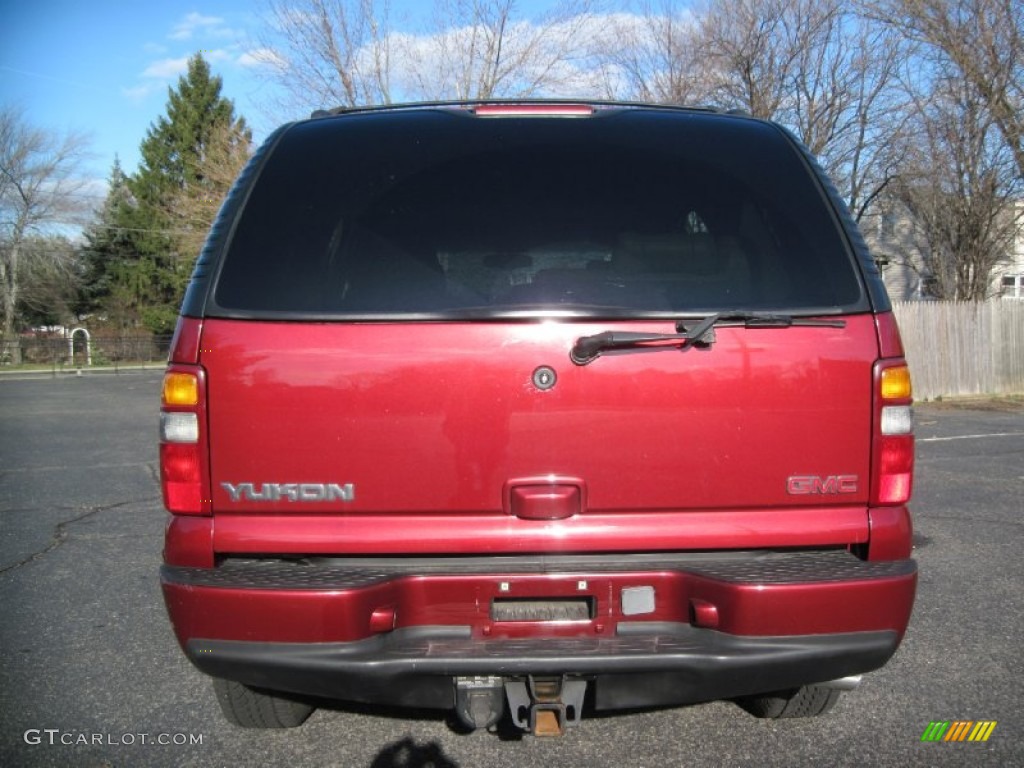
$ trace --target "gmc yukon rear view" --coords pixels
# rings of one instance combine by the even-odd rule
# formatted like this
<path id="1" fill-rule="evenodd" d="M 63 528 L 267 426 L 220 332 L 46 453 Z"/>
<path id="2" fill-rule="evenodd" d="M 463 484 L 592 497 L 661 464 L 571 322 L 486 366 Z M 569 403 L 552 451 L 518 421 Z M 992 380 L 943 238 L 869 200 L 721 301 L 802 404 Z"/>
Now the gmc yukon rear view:
<path id="1" fill-rule="evenodd" d="M 587 711 L 734 699 L 760 717 L 818 715 L 894 654 L 909 623 L 916 583 L 909 512 L 913 458 L 910 381 L 900 340 L 879 274 L 844 205 L 806 150 L 777 124 L 714 111 L 632 105 L 499 102 L 340 110 L 283 126 L 256 153 L 225 202 L 198 262 L 184 302 L 164 383 L 160 450 L 164 501 L 170 513 L 161 578 L 168 611 L 183 652 L 211 677 L 227 719 L 244 726 L 298 726 L 322 698 L 451 709 L 471 728 L 490 727 L 503 717 L 537 735 L 560 734 Z"/>

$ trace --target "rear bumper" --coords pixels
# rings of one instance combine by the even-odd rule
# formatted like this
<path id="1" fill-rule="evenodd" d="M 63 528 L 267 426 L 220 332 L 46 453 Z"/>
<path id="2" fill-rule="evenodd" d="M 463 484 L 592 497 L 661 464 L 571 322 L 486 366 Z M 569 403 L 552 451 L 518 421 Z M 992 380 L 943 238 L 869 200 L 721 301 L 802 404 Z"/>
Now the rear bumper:
<path id="1" fill-rule="evenodd" d="M 739 637 L 683 624 L 640 622 L 619 624 L 615 636 L 499 640 L 473 638 L 470 627 L 424 627 L 401 630 L 355 642 L 307 644 L 237 642 L 195 639 L 186 644 L 187 655 L 199 669 L 209 674 L 268 689 L 329 698 L 417 707 L 451 708 L 456 704 L 453 678 L 488 676 L 515 678 L 530 675 L 566 675 L 593 681 L 595 708 L 613 709 L 701 702 L 777 690 L 858 674 L 881 667 L 894 653 L 900 638 L 892 631 L 794 637 Z"/>
<path id="2" fill-rule="evenodd" d="M 450 707 L 455 676 L 577 675 L 595 679 L 599 706 L 613 708 L 709 700 L 832 680 L 877 669 L 895 652 L 910 619 L 917 574 L 914 560 L 863 561 L 843 550 L 823 551 L 441 558 L 229 559 L 216 568 L 162 567 L 163 596 L 180 643 L 196 666 L 210 674 L 270 689 L 360 701 Z M 591 609 L 587 619 L 506 621 L 493 607 L 498 601 L 520 598 L 531 601 L 583 600 Z"/>

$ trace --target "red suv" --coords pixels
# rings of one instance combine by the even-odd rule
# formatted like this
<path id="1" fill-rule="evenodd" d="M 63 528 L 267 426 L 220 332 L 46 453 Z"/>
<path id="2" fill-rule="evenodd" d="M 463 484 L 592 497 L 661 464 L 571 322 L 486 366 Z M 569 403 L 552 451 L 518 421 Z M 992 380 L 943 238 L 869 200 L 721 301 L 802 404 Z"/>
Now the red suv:
<path id="1" fill-rule="evenodd" d="M 448 103 L 335 111 L 283 126 L 268 139 L 240 176 L 212 229 L 185 298 L 164 383 L 160 447 L 163 495 L 169 514 L 161 580 L 171 620 L 187 658 L 211 677 L 227 718 L 242 726 L 297 726 L 321 698 L 452 709 L 470 727 L 489 727 L 503 716 L 535 734 L 559 734 L 587 711 L 734 699 L 761 717 L 817 715 L 893 655 L 909 623 L 916 583 L 909 512 L 913 456 L 910 380 L 896 324 L 876 266 L 840 198 L 803 147 L 775 123 L 711 111 L 634 104 Z"/>

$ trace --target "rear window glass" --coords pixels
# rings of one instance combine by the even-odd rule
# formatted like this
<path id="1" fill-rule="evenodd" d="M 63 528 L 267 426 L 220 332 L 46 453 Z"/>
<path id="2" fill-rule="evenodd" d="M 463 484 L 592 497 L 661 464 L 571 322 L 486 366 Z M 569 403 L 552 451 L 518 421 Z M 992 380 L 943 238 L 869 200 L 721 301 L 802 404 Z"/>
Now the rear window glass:
<path id="1" fill-rule="evenodd" d="M 448 318 L 558 312 L 587 316 L 628 317 L 740 309 L 836 312 L 861 302 L 861 288 L 848 248 L 818 184 L 795 149 L 777 129 L 763 123 L 700 114 L 632 110 L 568 119 L 482 118 L 439 110 L 355 115 L 304 122 L 287 130 L 268 158 L 242 210 L 216 284 L 215 305 L 229 314 L 298 313 L 315 316 L 389 317 L 421 314 Z"/>

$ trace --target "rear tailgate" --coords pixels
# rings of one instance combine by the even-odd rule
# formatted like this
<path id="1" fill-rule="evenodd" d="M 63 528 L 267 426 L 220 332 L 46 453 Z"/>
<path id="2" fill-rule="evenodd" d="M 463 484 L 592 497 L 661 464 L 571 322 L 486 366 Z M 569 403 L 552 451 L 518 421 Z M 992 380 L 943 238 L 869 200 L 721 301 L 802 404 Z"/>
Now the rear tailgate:
<path id="1" fill-rule="evenodd" d="M 585 367 L 570 363 L 568 351 L 578 337 L 611 329 L 672 332 L 665 322 L 517 322 L 301 323 L 207 319 L 200 353 L 210 392 L 209 429 L 216 548 L 222 552 L 404 552 L 657 550 L 843 544 L 866 541 L 872 383 L 871 363 L 878 355 L 872 316 L 852 314 L 844 327 L 719 328 L 712 347 L 607 354 Z M 509 489 L 545 487 L 576 490 L 564 519 L 520 519 Z M 539 366 L 549 366 L 557 377 L 551 389 L 539 390 L 532 377 Z"/>

